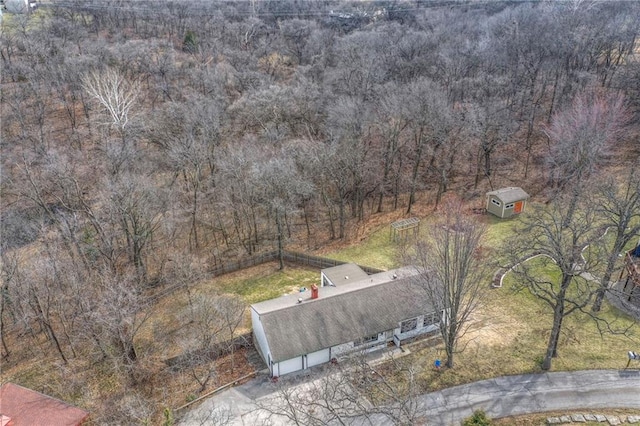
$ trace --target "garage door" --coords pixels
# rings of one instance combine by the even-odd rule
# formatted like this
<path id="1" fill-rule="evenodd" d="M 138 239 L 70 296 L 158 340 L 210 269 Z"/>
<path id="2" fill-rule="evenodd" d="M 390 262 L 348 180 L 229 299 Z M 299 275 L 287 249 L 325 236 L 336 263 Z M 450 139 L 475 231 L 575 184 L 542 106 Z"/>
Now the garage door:
<path id="1" fill-rule="evenodd" d="M 278 375 L 282 376 L 289 373 L 303 369 L 302 362 L 302 357 L 297 357 L 287 360 L 283 361 L 279 363 Z"/>
<path id="2" fill-rule="evenodd" d="M 315 352 L 311 353 L 307 355 L 307 366 L 310 367 L 321 364 L 329 362 L 330 358 L 330 349 L 328 348 Z"/>

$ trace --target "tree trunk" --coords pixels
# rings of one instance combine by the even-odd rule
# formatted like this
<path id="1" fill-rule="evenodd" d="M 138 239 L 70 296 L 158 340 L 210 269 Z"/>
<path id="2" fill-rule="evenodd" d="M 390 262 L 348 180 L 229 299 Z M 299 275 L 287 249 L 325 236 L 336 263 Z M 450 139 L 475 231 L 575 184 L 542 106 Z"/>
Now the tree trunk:
<path id="1" fill-rule="evenodd" d="M 454 368 L 454 355 L 457 337 L 458 333 L 456 320 L 457 312 L 451 312 L 449 320 L 449 324 L 445 325 L 448 329 L 447 334 L 445 341 L 445 349 L 447 357 L 445 364 L 447 368 Z"/>
<path id="2" fill-rule="evenodd" d="M 198 196 L 198 185 L 197 182 L 194 186 L 193 197 L 192 209 L 191 214 L 191 227 L 189 237 L 190 247 L 191 249 L 191 241 L 193 240 L 195 250 L 199 250 L 199 243 L 198 236 L 196 218 L 197 220 Z"/>
<path id="3" fill-rule="evenodd" d="M 307 202 L 305 201 L 302 206 L 305 223 L 306 231 L 307 231 L 307 235 L 308 249 L 312 246 L 308 243 L 310 243 L 312 234 L 311 233 L 311 232 L 308 207 Z"/>
<path id="4" fill-rule="evenodd" d="M 556 96 L 559 82 L 560 75 L 560 71 L 557 70 L 555 74 L 555 78 L 553 86 L 551 99 L 549 103 L 549 110 L 547 116 L 547 123 L 550 123 L 553 115 L 554 109 L 554 105 L 556 100 Z"/>
<path id="5" fill-rule="evenodd" d="M 553 325 L 549 339 L 545 356 L 543 361 L 542 368 L 543 370 L 547 371 L 551 368 L 552 364 L 552 358 L 557 357 L 557 346 L 561 329 L 564 308 L 562 303 L 558 303 L 554 310 L 554 320 Z"/>
<path id="6" fill-rule="evenodd" d="M 562 330 L 562 325 L 564 317 L 564 306 L 562 309 L 563 313 L 561 317 L 559 319 L 558 329 L 558 333 L 555 334 L 555 337 L 552 346 L 552 357 L 555 357 L 554 358 L 558 356 L 558 350 L 557 352 L 561 328 Z"/>
<path id="7" fill-rule="evenodd" d="M 2 355 L 2 358 L 7 358 L 10 354 L 10 353 L 5 337 L 6 332 L 5 331 L 5 323 L 4 316 L 5 304 L 4 297 L 0 295 L 2 297 L 0 309 L 0 338 L 4 352 Z"/>
<path id="8" fill-rule="evenodd" d="M 552 358 L 557 357 L 557 348 L 563 320 L 565 308 L 564 303 L 567 291 L 572 279 L 571 275 L 567 274 L 563 274 L 560 288 L 558 293 L 555 298 L 556 304 L 554 307 L 554 316 L 553 325 L 549 339 L 547 348 L 542 367 L 543 370 L 548 370 L 551 368 Z"/>
<path id="9" fill-rule="evenodd" d="M 616 237 L 611 254 L 607 263 L 607 270 L 606 268 L 600 282 L 600 287 L 596 293 L 596 297 L 591 308 L 591 312 L 600 312 L 605 295 L 611 283 L 611 278 L 616 267 L 616 263 L 618 260 L 618 253 L 623 252 L 624 254 L 624 247 L 629 240 L 625 235 L 625 231 L 629 223 L 626 219 L 618 223 Z"/>
<path id="10" fill-rule="evenodd" d="M 345 212 L 345 202 L 343 197 L 340 197 L 339 208 L 339 216 L 338 220 L 339 224 L 339 239 L 343 239 L 345 236 L 346 221 Z"/>
<path id="11" fill-rule="evenodd" d="M 323 190 L 322 192 L 322 198 L 324 202 L 327 207 L 327 211 L 329 222 L 330 239 L 332 240 L 335 239 L 335 218 L 333 212 L 333 208 L 325 192 Z"/>
<path id="12" fill-rule="evenodd" d="M 601 285 L 596 294 L 594 302 L 591 308 L 592 312 L 599 312 L 601 308 L 606 292 L 610 285 L 611 276 L 612 276 L 615 268 L 615 264 L 617 260 L 617 256 L 616 252 L 619 250 L 614 250 L 612 254 L 609 258 L 607 263 L 607 267 L 603 276 L 601 280 Z"/>
<path id="13" fill-rule="evenodd" d="M 556 353 L 555 342 L 557 342 L 557 337 L 560 331 L 559 325 L 556 327 L 556 319 L 554 316 L 554 326 L 552 330 L 550 335 L 546 353 L 541 368 L 546 371 L 550 370 L 552 363 L 552 359 Z"/>
<path id="14" fill-rule="evenodd" d="M 47 332 L 47 333 L 54 343 L 58 352 L 63 360 L 64 364 L 68 364 L 68 360 L 63 351 L 56 334 L 55 333 L 53 329 L 48 322 L 44 321 L 41 322 L 45 325 Z"/>
<path id="15" fill-rule="evenodd" d="M 277 230 L 278 236 L 277 234 L 278 246 L 278 252 L 279 270 L 283 270 L 284 268 L 283 253 L 283 243 L 282 232 L 283 232 L 281 220 L 279 212 L 276 212 L 276 220 Z"/>
<path id="16" fill-rule="evenodd" d="M 420 162 L 421 162 L 422 153 L 423 149 L 422 132 L 420 132 L 416 137 L 416 152 L 415 161 L 413 165 L 412 176 L 411 180 L 409 197 L 407 210 L 405 214 L 410 214 L 412 206 L 415 202 L 415 195 Z"/>

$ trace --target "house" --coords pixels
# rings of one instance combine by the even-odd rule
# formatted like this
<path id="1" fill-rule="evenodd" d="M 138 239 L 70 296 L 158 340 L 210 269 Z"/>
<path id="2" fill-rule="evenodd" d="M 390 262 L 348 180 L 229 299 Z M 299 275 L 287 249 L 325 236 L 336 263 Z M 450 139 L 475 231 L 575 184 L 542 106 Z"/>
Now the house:
<path id="1" fill-rule="evenodd" d="M 354 264 L 346 264 L 322 270 L 321 274 L 323 286 L 312 285 L 311 292 L 288 295 L 251 305 L 253 333 L 256 347 L 269 368 L 271 376 L 276 377 L 328 362 L 333 359 L 354 352 L 370 351 L 386 347 L 391 342 L 398 346 L 404 341 L 422 334 L 436 332 L 442 319 L 442 313 L 433 308 L 421 286 L 416 279 L 419 274 L 414 266 L 368 275 Z"/>
<path id="2" fill-rule="evenodd" d="M 5 426 L 36 425 L 48 425 L 75 426 L 83 424 L 90 417 L 88 412 L 59 400 L 43 394 L 12 383 L 5 383 L 0 388 L 0 425 Z"/>
<path id="3" fill-rule="evenodd" d="M 524 211 L 529 196 L 525 191 L 518 187 L 508 187 L 492 191 L 486 193 L 486 211 L 487 211 L 501 218 L 506 218 L 511 217 Z"/>
<path id="4" fill-rule="evenodd" d="M 365 279 L 369 277 L 369 275 L 357 265 L 352 263 L 349 263 L 321 270 L 321 286 L 334 286 L 347 284 Z"/>
<path id="5" fill-rule="evenodd" d="M 29 13 L 36 9 L 37 4 L 35 0 L 3 0 L 2 5 L 4 10 L 10 13 L 17 14 L 24 14 Z"/>
<path id="6" fill-rule="evenodd" d="M 620 277 L 621 281 L 626 272 L 626 277 L 623 288 L 623 294 L 627 296 L 627 300 L 639 306 L 640 306 L 640 243 L 635 248 L 627 252 L 625 258 L 625 264 L 626 266 L 621 273 Z"/>

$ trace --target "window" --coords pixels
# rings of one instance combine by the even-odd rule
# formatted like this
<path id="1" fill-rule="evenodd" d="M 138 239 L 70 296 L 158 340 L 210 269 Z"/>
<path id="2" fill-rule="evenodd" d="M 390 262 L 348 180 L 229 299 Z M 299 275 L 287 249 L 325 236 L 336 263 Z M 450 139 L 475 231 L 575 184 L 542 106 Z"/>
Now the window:
<path id="1" fill-rule="evenodd" d="M 427 327 L 432 325 L 437 324 L 440 322 L 441 318 L 440 314 L 436 312 L 432 312 L 425 315 L 423 321 L 423 327 Z"/>
<path id="2" fill-rule="evenodd" d="M 378 341 L 378 334 L 373 334 L 375 335 L 368 336 L 361 339 L 354 341 L 354 346 L 364 345 L 365 344 L 374 342 Z"/>
<path id="3" fill-rule="evenodd" d="M 491 203 L 497 206 L 501 206 L 501 203 L 498 201 L 494 199 L 491 199 Z"/>
<path id="4" fill-rule="evenodd" d="M 374 334 L 374 335 L 363 338 L 363 343 L 368 343 L 373 342 L 378 340 L 378 334 Z"/>
<path id="5" fill-rule="evenodd" d="M 506 204 L 505 207 L 506 209 L 510 209 L 513 208 L 514 204 L 512 203 L 508 203 L 510 204 Z"/>
<path id="6" fill-rule="evenodd" d="M 416 329 L 417 327 L 417 319 L 415 318 L 413 319 L 407 320 L 402 322 L 401 325 L 401 333 L 405 333 Z"/>

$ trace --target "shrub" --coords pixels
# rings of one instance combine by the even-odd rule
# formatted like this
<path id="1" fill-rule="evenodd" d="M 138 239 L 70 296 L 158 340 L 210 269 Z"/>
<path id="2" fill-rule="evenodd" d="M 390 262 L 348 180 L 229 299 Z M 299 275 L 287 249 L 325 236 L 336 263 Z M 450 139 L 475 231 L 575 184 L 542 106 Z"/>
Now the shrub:
<path id="1" fill-rule="evenodd" d="M 475 410 L 473 415 L 464 420 L 462 424 L 464 426 L 489 426 L 493 425 L 493 423 L 483 410 Z"/>

